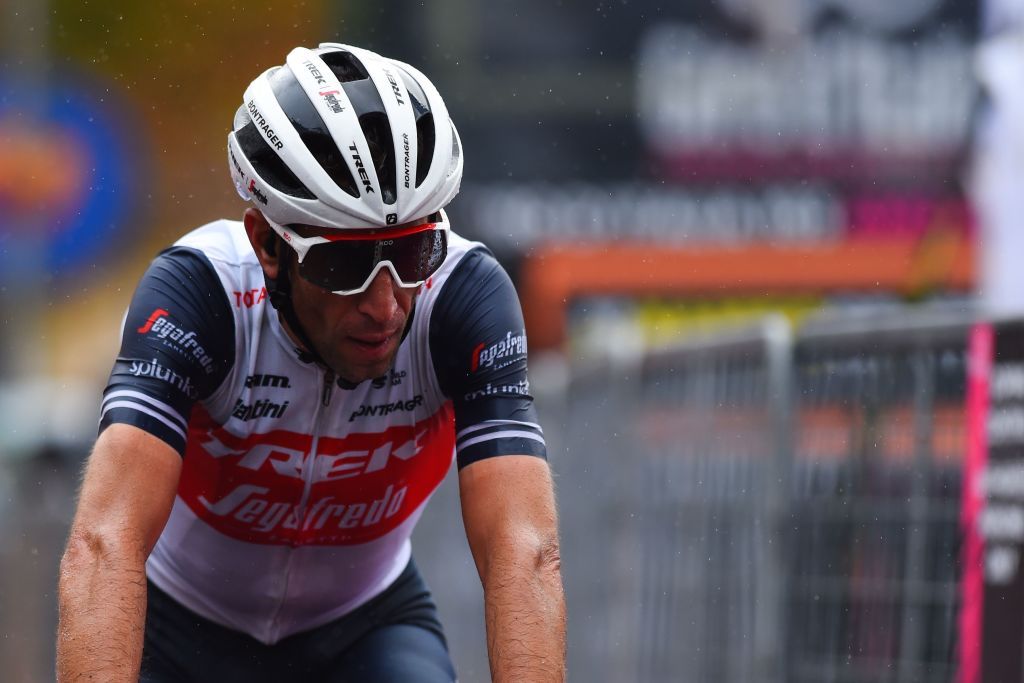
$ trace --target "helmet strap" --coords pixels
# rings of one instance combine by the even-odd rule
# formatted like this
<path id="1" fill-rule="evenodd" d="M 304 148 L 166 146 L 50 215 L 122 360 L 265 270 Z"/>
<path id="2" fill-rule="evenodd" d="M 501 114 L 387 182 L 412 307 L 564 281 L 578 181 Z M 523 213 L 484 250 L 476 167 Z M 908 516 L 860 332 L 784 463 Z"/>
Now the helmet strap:
<path id="1" fill-rule="evenodd" d="M 298 338 L 304 348 L 296 347 L 296 352 L 300 361 L 306 363 L 316 363 L 324 367 L 329 368 L 327 364 L 316 350 L 314 345 L 300 322 L 294 309 L 289 274 L 289 264 L 283 259 L 279 259 L 278 278 L 270 278 L 264 270 L 264 275 L 271 304 L 284 318 L 290 328 Z M 285 251 L 289 256 L 293 253 L 290 249 Z M 275 246 L 278 238 L 275 233 L 274 238 Z"/>

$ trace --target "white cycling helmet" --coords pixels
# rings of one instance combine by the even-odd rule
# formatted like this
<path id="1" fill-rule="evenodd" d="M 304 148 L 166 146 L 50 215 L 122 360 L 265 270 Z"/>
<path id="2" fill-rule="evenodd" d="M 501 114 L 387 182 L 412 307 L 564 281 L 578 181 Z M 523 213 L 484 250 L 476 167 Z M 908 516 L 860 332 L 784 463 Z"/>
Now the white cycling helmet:
<path id="1" fill-rule="evenodd" d="M 461 142 L 439 92 L 421 72 L 408 65 L 353 46 L 326 42 L 314 50 L 299 47 L 291 51 L 284 66 L 269 68 L 249 85 L 228 137 L 229 168 L 241 198 L 251 201 L 272 221 L 284 225 L 300 224 L 341 229 L 375 228 L 401 224 L 433 214 L 447 205 L 459 190 L 463 167 Z"/>

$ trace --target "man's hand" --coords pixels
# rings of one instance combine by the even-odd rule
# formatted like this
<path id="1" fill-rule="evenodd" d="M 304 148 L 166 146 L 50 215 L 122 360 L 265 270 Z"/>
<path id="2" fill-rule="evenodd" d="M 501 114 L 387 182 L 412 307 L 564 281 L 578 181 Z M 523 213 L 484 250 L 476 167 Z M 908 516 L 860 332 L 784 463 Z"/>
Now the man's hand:
<path id="1" fill-rule="evenodd" d="M 102 433 L 88 462 L 79 502 L 60 570 L 58 635 L 57 640 L 57 677 L 59 681 L 138 681 L 141 660 L 146 604 L 145 562 L 168 519 L 176 492 L 181 468 L 181 457 L 164 442 L 133 426 L 114 424 Z"/>
<path id="2" fill-rule="evenodd" d="M 485 617 L 492 679 L 497 683 L 506 682 L 563 681 L 565 677 L 565 607 L 561 576 L 556 512 L 551 474 L 546 461 L 532 456 L 498 456 L 471 463 L 460 471 L 460 488 L 464 521 L 470 546 L 482 581 L 485 599 Z"/>

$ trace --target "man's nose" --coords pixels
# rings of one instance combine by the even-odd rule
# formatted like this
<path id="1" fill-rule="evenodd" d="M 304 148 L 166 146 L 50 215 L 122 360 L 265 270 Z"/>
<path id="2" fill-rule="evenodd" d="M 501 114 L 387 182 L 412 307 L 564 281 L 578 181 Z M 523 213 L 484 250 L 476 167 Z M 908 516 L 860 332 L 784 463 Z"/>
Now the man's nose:
<path id="1" fill-rule="evenodd" d="M 395 284 L 389 269 L 385 267 L 377 273 L 367 290 L 358 295 L 360 299 L 358 305 L 358 310 L 378 323 L 384 324 L 390 321 L 396 314 L 399 304 L 395 295 Z"/>

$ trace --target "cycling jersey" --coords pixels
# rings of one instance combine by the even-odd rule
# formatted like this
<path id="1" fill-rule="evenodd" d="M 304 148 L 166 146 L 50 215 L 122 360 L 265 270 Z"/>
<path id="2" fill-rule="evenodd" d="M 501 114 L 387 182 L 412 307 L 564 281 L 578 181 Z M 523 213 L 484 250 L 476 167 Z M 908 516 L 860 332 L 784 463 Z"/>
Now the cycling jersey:
<path id="1" fill-rule="evenodd" d="M 546 455 L 526 376 L 526 339 L 518 299 L 507 275 L 484 246 L 451 234 L 446 261 L 420 290 L 407 333 L 387 374 L 348 389 L 337 383 L 332 372 L 301 360 L 267 296 L 263 272 L 239 222 L 217 221 L 190 233 L 154 261 L 136 291 L 125 320 L 121 350 L 104 393 L 100 430 L 113 423 L 129 423 L 152 433 L 183 454 L 183 470 L 170 518 L 147 563 L 147 576 L 158 588 L 200 615 L 269 644 L 340 617 L 380 593 L 396 579 L 410 560 L 410 535 L 426 503 L 457 456 L 459 468 L 482 458 L 509 454 Z"/>

